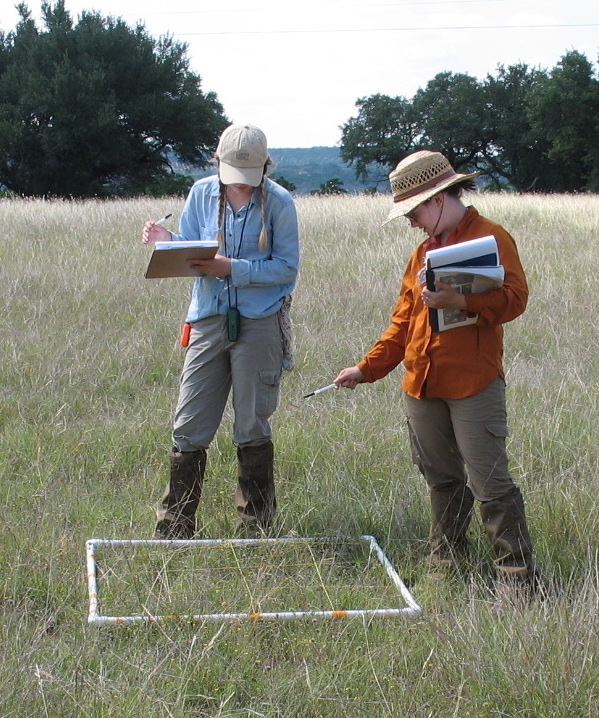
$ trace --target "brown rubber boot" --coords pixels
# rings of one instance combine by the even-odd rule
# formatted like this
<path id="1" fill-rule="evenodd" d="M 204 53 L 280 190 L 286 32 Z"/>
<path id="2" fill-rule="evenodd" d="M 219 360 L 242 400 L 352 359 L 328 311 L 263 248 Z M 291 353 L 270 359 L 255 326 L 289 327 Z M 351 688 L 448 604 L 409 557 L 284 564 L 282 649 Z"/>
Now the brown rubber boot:
<path id="1" fill-rule="evenodd" d="M 272 441 L 258 446 L 245 446 L 237 448 L 238 468 L 238 483 L 235 495 L 235 503 L 241 524 L 253 524 L 267 530 L 275 515 L 276 507 L 276 500 L 274 482 L 274 451 Z"/>
<path id="2" fill-rule="evenodd" d="M 533 545 L 528 530 L 523 499 L 519 487 L 514 487 L 509 493 L 504 496 L 494 500 L 481 503 L 480 511 L 486 534 L 493 548 L 495 555 L 495 567 L 500 581 L 504 580 L 510 583 L 533 584 L 537 578 L 537 573 L 532 559 Z"/>
<path id="3" fill-rule="evenodd" d="M 166 487 L 157 512 L 157 522 L 155 532 L 155 539 L 193 539 L 196 529 L 196 521 L 195 516 L 200 500 L 206 464 L 207 453 L 205 449 L 189 452 L 179 452 L 174 446 L 170 458 L 170 480 Z"/>
<path id="4" fill-rule="evenodd" d="M 456 561 L 456 555 L 466 553 L 468 546 L 466 535 L 470 522 L 474 499 L 471 491 L 466 484 L 456 482 L 448 486 L 433 487 L 430 491 L 431 511 L 431 527 L 429 540 L 431 548 L 429 563 L 432 567 L 447 569 L 454 568 Z"/>

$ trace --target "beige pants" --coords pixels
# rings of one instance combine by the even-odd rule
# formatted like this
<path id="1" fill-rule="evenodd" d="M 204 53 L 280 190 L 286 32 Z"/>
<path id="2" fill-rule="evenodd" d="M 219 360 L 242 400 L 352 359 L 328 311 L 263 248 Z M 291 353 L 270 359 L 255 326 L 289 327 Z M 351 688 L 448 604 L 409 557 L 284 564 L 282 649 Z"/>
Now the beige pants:
<path id="1" fill-rule="evenodd" d="M 508 470 L 508 462 L 505 445 L 508 434 L 505 399 L 505 382 L 500 377 L 481 393 L 462 399 L 415 399 L 406 395 L 406 409 L 413 455 L 415 461 L 431 488 L 455 485 L 455 482 L 467 483 L 476 499 L 485 502 L 502 497 L 513 489 L 514 485 Z"/>
<path id="2" fill-rule="evenodd" d="M 181 453 L 208 448 L 221 422 L 226 403 L 231 392 L 234 414 L 233 441 L 238 446 L 258 446 L 269 440 L 272 434 L 269 420 L 277 407 L 282 370 L 283 352 L 278 315 L 253 320 L 242 317 L 240 337 L 234 342 L 228 341 L 224 316 L 214 315 L 193 324 L 180 381 L 180 392 L 174 420 L 173 443 Z"/>

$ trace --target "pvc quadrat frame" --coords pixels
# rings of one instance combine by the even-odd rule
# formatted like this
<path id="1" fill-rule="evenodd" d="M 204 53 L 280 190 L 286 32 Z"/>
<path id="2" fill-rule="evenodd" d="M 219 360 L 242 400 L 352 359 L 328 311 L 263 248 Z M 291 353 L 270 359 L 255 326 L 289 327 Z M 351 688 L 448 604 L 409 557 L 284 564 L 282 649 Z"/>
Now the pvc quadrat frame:
<path id="1" fill-rule="evenodd" d="M 299 538 L 293 537 L 263 538 L 167 540 L 155 539 L 89 539 L 86 543 L 89 601 L 88 623 L 98 625 L 125 625 L 140 622 L 160 622 L 176 619 L 184 621 L 220 622 L 245 620 L 256 621 L 270 621 L 298 619 L 331 619 L 335 620 L 355 617 L 392 616 L 414 617 L 421 614 L 422 610 L 374 537 L 369 535 L 361 535 L 359 541 L 365 543 L 376 557 L 406 605 L 398 607 L 353 609 L 262 612 L 250 613 L 206 613 L 178 615 L 152 615 L 148 614 L 132 615 L 103 615 L 100 611 L 99 593 L 100 589 L 96 553 L 96 549 L 103 546 L 110 547 L 145 546 L 168 545 L 172 547 L 193 547 L 200 549 L 210 547 L 234 547 L 255 546 L 263 544 L 298 544 L 323 543 L 334 540 L 325 538 Z"/>

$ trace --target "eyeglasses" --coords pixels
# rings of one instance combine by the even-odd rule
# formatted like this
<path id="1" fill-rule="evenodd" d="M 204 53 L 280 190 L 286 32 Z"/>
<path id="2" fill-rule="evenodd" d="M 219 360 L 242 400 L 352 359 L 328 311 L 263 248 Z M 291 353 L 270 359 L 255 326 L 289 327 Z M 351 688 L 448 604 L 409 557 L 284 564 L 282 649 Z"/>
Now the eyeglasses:
<path id="1" fill-rule="evenodd" d="M 412 210 L 404 215 L 409 222 L 417 221 L 417 214 L 420 208 L 431 201 L 432 198 L 430 198 L 419 204 Z"/>

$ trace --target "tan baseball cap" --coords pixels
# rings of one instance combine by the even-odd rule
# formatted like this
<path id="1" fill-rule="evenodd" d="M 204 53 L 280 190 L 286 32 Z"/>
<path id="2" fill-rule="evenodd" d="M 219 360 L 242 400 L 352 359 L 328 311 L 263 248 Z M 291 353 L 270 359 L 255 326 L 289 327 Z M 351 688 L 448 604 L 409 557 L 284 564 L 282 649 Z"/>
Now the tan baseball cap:
<path id="1" fill-rule="evenodd" d="M 269 159 L 266 136 L 259 128 L 249 124 L 234 124 L 226 128 L 219 141 L 215 155 L 218 162 L 218 172 L 221 182 L 226 185 L 233 184 L 245 184 L 255 187 L 259 186 L 263 178 L 265 166 Z"/>

